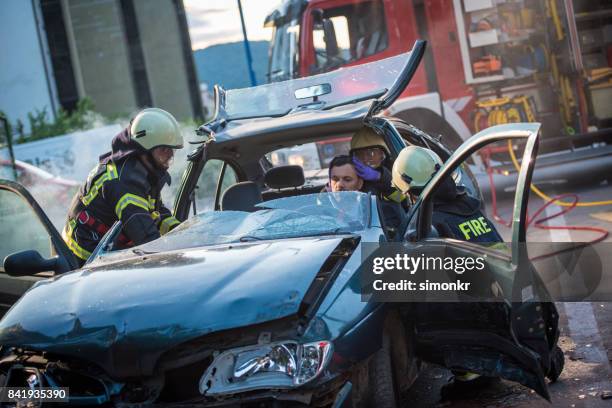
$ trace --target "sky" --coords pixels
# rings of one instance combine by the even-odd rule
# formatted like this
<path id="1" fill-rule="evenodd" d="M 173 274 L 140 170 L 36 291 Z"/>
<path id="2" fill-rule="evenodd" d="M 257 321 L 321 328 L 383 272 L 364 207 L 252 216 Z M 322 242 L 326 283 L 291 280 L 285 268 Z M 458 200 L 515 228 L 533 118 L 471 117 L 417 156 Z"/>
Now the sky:
<path id="1" fill-rule="evenodd" d="M 192 46 L 194 50 L 205 48 L 209 46 L 222 43 L 239 41 L 243 40 L 237 0 L 183 0 L 184 6 L 186 10 Z M 245 19 L 246 29 L 249 40 L 269 40 L 271 36 L 271 29 L 262 28 L 265 18 L 276 6 L 280 4 L 282 0 L 242 0 L 242 6 Z"/>

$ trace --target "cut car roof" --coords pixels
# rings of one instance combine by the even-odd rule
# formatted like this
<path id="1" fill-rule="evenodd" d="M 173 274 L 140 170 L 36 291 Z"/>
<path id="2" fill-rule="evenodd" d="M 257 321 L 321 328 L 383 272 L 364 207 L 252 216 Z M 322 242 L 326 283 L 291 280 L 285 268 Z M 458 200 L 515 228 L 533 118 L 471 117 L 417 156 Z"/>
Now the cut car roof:
<path id="1" fill-rule="evenodd" d="M 363 119 L 367 113 L 372 101 L 370 100 L 328 110 L 302 111 L 275 118 L 262 118 L 228 122 L 226 127 L 215 135 L 215 142 L 209 145 L 209 151 L 213 152 L 219 148 L 241 147 L 241 149 L 246 150 L 264 145 L 282 146 L 288 142 L 292 145 L 298 144 L 327 136 L 331 133 L 343 133 L 352 132 L 363 126 Z"/>
<path id="2" fill-rule="evenodd" d="M 215 86 L 215 118 L 208 124 L 199 129 L 200 135 L 215 132 L 214 140 L 207 149 L 212 156 L 219 154 L 222 149 L 240 150 L 259 149 L 265 146 L 281 147 L 311 141 L 334 134 L 356 131 L 367 117 L 379 113 L 390 106 L 406 87 L 414 74 L 424 53 L 426 42 L 418 40 L 410 52 L 365 64 L 343 68 L 327 73 L 249 88 L 226 91 L 219 87 Z M 326 89 L 310 97 L 298 97 L 300 91 L 314 89 Z"/>

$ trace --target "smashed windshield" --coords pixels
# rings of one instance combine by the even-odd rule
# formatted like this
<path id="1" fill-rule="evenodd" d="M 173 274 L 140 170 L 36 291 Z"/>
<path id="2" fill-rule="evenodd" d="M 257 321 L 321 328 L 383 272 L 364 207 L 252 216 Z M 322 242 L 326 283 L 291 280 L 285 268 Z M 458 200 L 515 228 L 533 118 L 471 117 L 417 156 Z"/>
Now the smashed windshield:
<path id="1" fill-rule="evenodd" d="M 144 252 L 160 252 L 195 247 L 229 243 L 328 235 L 354 233 L 366 229 L 370 210 L 368 195 L 360 192 L 333 192 L 289 197 L 263 202 L 257 206 L 262 209 L 251 213 L 239 211 L 208 211 L 200 213 L 186 221 L 172 231 L 155 241 L 136 247 Z"/>
<path id="2" fill-rule="evenodd" d="M 319 108 L 327 108 L 349 103 L 358 100 L 374 98 L 380 96 L 394 84 L 410 56 L 409 52 L 392 57 L 369 63 L 348 67 L 344 67 L 334 71 L 309 77 L 284 81 L 248 88 L 230 90 L 226 91 L 225 103 L 223 107 L 229 119 L 247 118 L 283 115 L 292 110 L 310 103 L 314 103 L 313 99 L 296 99 L 295 90 L 328 83 L 331 87 L 331 93 L 318 96 L 316 102 Z"/>

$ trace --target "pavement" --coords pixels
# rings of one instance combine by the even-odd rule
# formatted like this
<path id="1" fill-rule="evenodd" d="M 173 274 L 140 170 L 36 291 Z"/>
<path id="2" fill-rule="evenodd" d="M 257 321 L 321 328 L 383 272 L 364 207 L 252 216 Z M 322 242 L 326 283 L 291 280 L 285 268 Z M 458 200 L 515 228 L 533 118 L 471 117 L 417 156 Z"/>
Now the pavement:
<path id="1" fill-rule="evenodd" d="M 552 405 L 525 386 L 503 380 L 464 398 L 447 401 L 440 401 L 440 389 L 452 376 L 448 370 L 437 366 L 425 365 L 413 387 L 402 398 L 402 406 L 407 408 L 432 407 L 450 407 L 454 408 L 475 407 L 557 407 L 580 408 L 612 408 L 612 302 L 577 302 L 573 303 L 556 303 L 560 316 L 560 337 L 559 344 L 565 355 L 565 367 L 558 381 L 548 385 L 552 398 Z M 612 200 L 612 174 L 599 174 L 592 172 L 587 175 L 580 174 L 580 163 L 567 166 L 556 178 L 540 184 L 541 189 L 551 195 L 569 192 L 578 194 L 581 202 Z M 598 207 L 579 207 L 564 215 L 550 220 L 548 225 L 581 225 L 599 227 L 612 231 L 612 206 Z M 586 242 L 597 237 L 595 232 L 557 230 L 551 231 L 530 227 L 527 237 L 528 242 Z M 514 191 L 511 182 L 507 182 L 499 193 L 499 215 L 510 220 Z M 532 214 L 545 202 L 531 193 L 528 213 Z M 484 188 L 487 212 L 491 215 L 492 207 L 489 189 Z M 510 240 L 510 229 L 497 224 L 498 229 L 505 239 Z M 560 207 L 550 206 L 543 215 L 551 215 L 559 211 Z M 612 242 L 612 236 L 608 236 L 604 242 Z M 608 392 L 611 399 L 604 399 Z M 488 181 L 479 180 L 482 185 Z"/>

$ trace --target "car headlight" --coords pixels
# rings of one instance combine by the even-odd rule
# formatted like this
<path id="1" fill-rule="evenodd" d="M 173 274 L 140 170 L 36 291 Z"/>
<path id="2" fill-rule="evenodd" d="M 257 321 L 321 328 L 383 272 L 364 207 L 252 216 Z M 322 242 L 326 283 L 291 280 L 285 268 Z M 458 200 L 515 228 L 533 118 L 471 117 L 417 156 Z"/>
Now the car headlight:
<path id="1" fill-rule="evenodd" d="M 290 388 L 302 385 L 316 378 L 326 366 L 332 353 L 332 343 L 328 341 L 321 341 L 303 344 L 292 341 L 286 341 L 232 349 L 219 354 L 208 368 L 200 380 L 199 387 L 200 393 L 209 396 L 269 388 Z"/>

